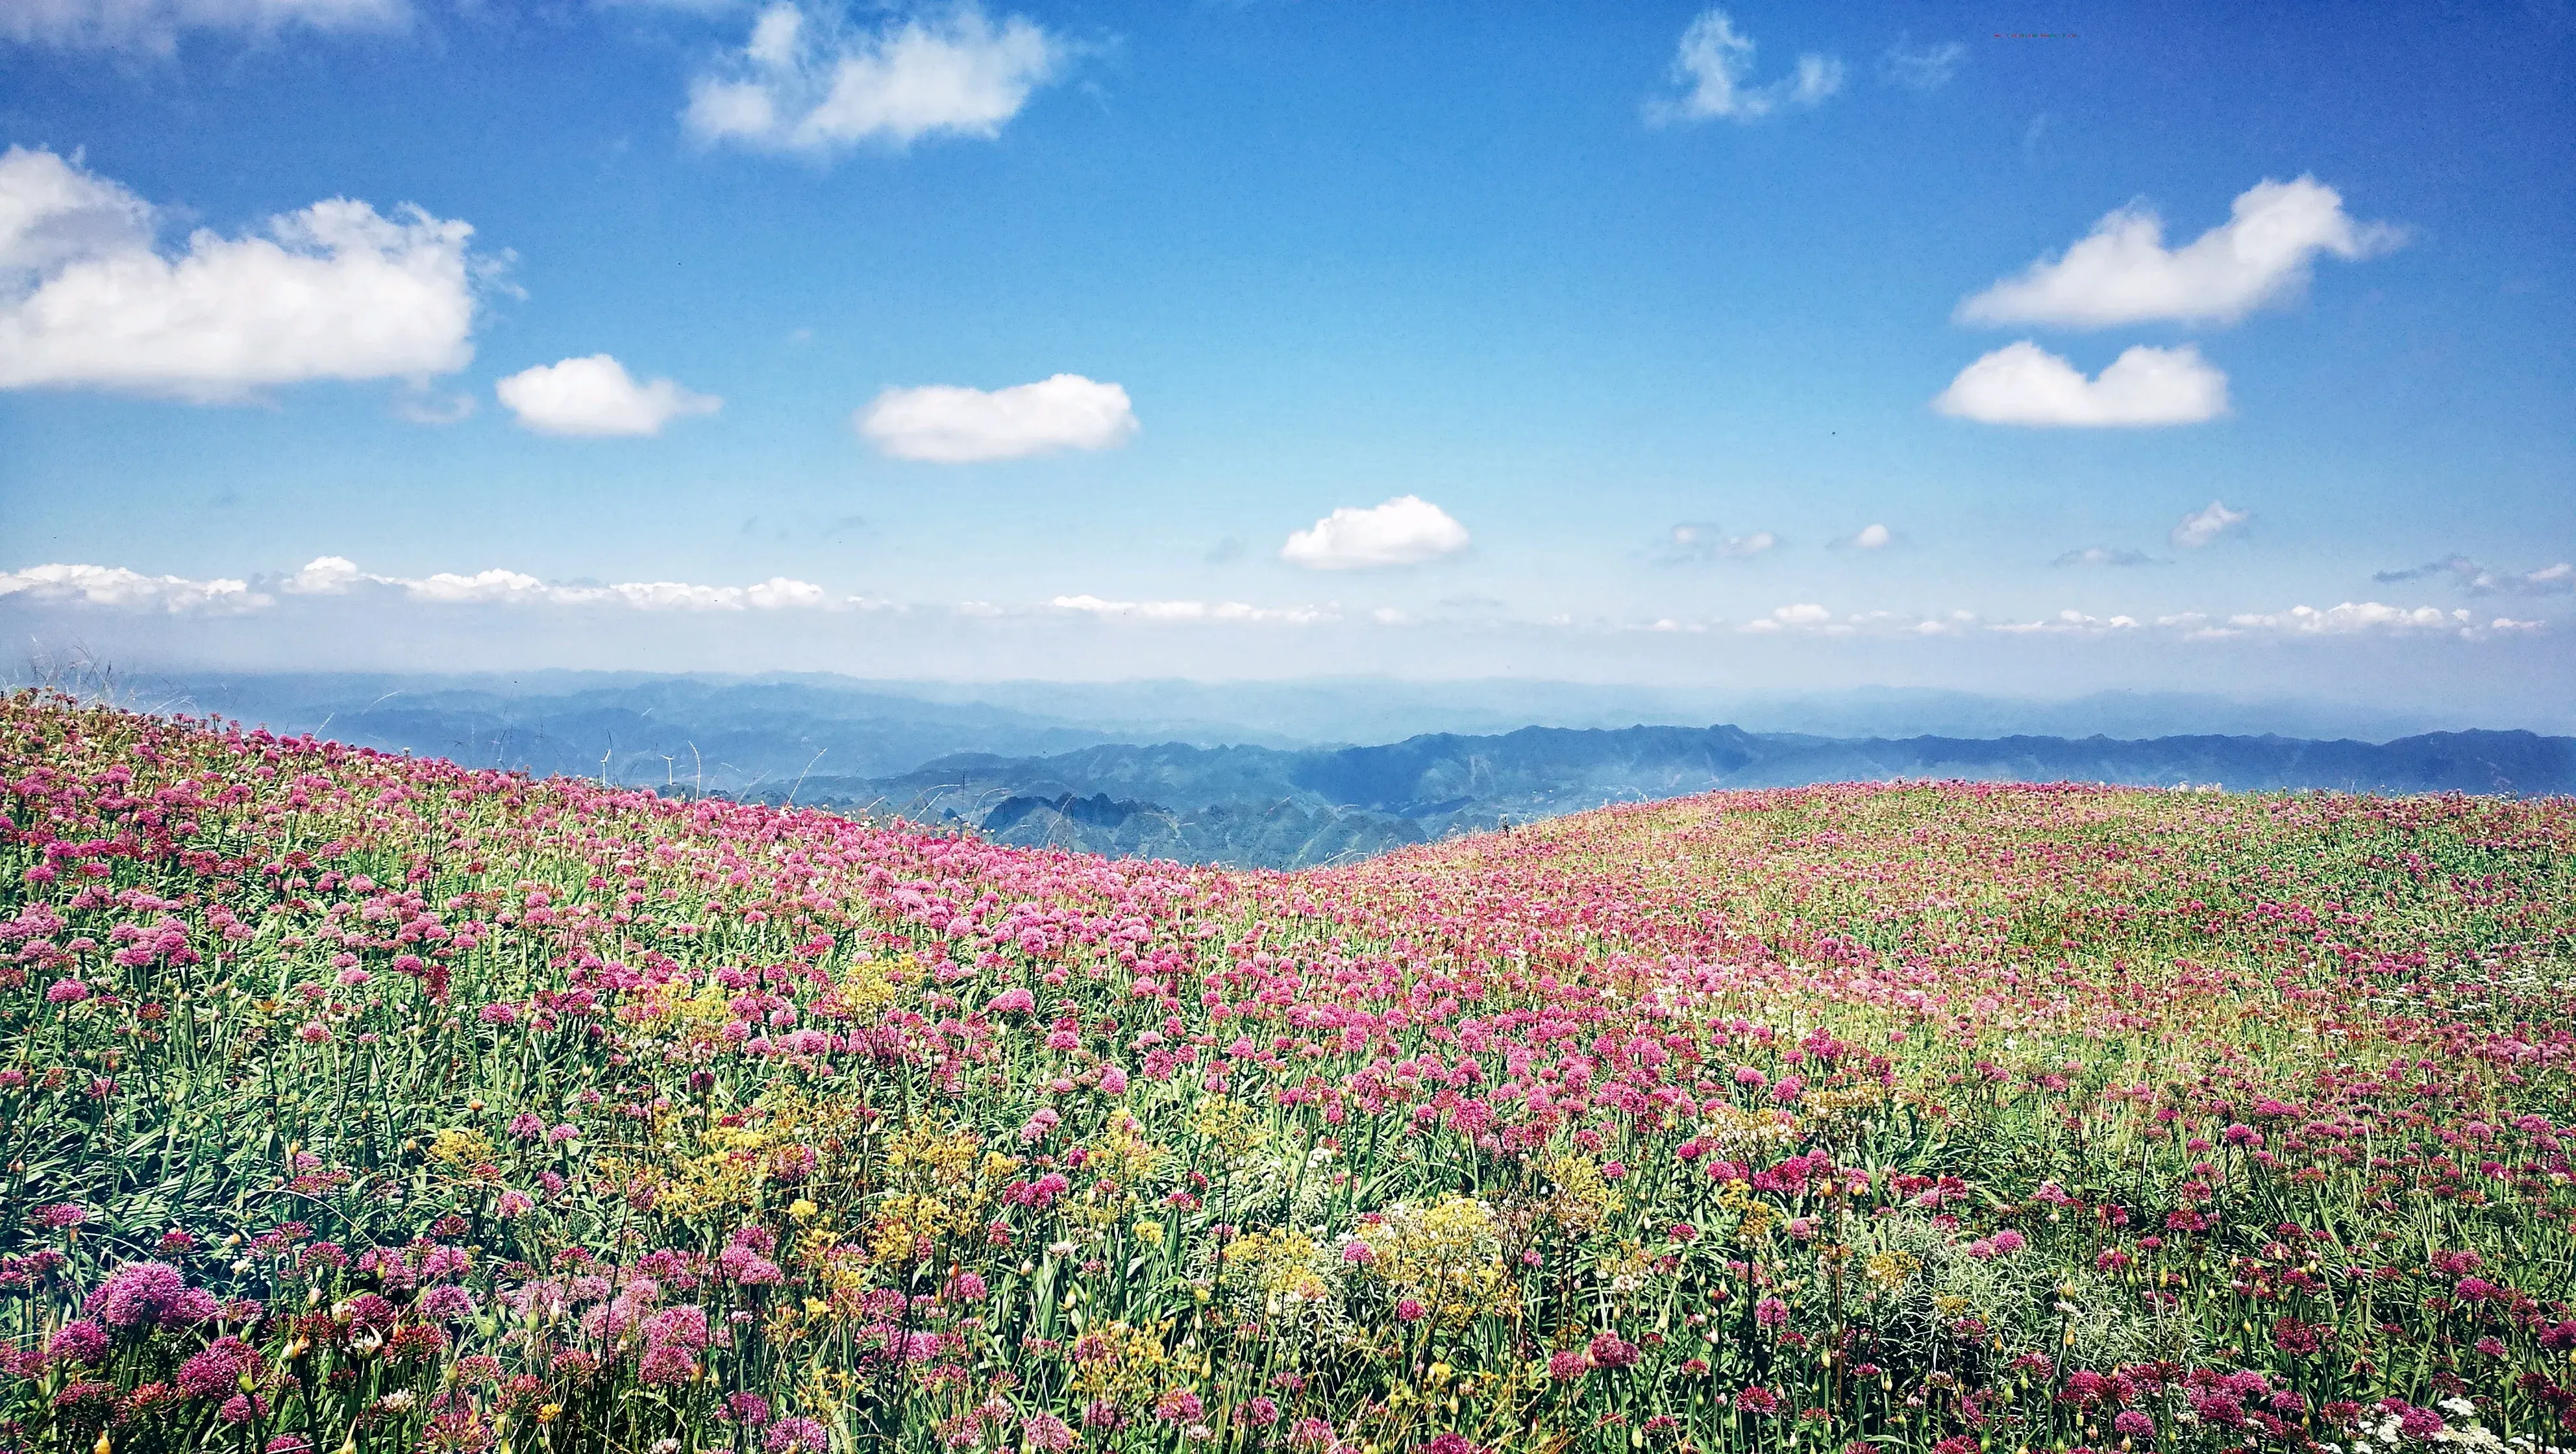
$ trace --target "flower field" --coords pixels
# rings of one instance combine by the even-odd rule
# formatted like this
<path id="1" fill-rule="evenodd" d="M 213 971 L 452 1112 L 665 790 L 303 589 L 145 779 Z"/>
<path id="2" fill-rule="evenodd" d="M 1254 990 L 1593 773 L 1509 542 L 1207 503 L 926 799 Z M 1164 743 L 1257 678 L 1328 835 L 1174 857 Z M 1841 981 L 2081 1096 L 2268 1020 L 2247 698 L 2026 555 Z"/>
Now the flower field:
<path id="1" fill-rule="evenodd" d="M 0 709 L 0 1450 L 505 1451 L 1582 1451 L 2375 1450 L 2576 1446 L 2576 803 L 1942 784 L 1805 788 L 1620 807 L 1328 871 L 1258 875 L 999 847 L 831 815 L 523 778 L 22 694 Z"/>

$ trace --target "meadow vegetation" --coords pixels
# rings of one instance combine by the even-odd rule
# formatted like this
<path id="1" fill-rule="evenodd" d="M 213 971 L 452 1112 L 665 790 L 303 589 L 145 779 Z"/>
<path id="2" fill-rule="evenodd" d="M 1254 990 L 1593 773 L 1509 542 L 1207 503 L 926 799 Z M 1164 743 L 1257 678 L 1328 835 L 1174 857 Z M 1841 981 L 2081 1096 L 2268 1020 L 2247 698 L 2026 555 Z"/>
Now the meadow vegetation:
<path id="1" fill-rule="evenodd" d="M 1728 793 L 1606 810 L 1304 874 L 1230 872 L 1009 847 L 823 813 L 520 777 L 21 693 L 0 707 L 0 1449 L 32 1451 L 1284 1451 L 1323 1454 L 1615 1451 L 2417 1450 L 2575 1445 L 2576 802 L 1911 783 Z"/>

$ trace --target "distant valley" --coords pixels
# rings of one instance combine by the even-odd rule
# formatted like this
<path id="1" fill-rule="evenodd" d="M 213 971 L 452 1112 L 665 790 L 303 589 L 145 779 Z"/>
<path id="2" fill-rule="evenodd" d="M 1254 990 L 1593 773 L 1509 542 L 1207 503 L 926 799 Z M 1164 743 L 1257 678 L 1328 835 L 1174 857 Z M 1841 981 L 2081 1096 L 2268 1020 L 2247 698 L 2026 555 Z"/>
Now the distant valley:
<path id="1" fill-rule="evenodd" d="M 1714 790 L 1905 778 L 2221 786 L 2232 789 L 2322 788 L 2349 791 L 2550 794 L 2576 791 L 2576 739 L 2512 732 L 2433 733 L 2378 744 L 2248 736 L 2176 736 L 2142 740 L 2058 737 L 1841 739 L 1713 728 L 1526 729 L 1494 736 L 1425 735 L 1382 746 L 1314 749 L 1104 745 L 1033 759 L 962 753 L 886 779 L 809 778 L 795 789 L 754 796 L 971 827 L 997 841 L 1245 866 L 1300 867 L 1362 857 L 1398 846 L 1603 806 Z"/>

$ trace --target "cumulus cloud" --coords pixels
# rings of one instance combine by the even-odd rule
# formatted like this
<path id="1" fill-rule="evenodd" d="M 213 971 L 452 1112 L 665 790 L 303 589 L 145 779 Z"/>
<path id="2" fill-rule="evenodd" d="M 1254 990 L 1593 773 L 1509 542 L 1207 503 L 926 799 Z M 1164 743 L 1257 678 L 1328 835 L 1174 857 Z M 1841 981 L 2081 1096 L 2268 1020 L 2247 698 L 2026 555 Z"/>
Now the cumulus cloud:
<path id="1" fill-rule="evenodd" d="M 467 253 L 472 227 L 407 205 L 389 219 L 364 202 L 337 197 L 269 220 L 263 234 L 229 238 L 201 229 L 173 256 L 154 250 L 151 207 L 126 189 L 48 151 L 14 147 L 0 157 L 0 388 L 93 387 L 216 402 L 251 400 L 262 387 L 323 379 L 419 378 L 456 371 L 470 362 L 478 262 Z"/>
<path id="2" fill-rule="evenodd" d="M 1412 495 L 1402 495 L 1371 508 L 1341 507 L 1316 522 L 1313 527 L 1290 534 L 1278 553 L 1281 559 L 1310 569 L 1337 570 L 1413 565 L 1456 553 L 1467 548 L 1470 538 L 1466 528 L 1439 507 Z"/>
<path id="3" fill-rule="evenodd" d="M 167 575 L 148 575 L 124 568 L 81 564 L 45 564 L 0 574 L 0 597 L 52 604 L 69 604 L 172 613 L 234 613 L 269 605 L 271 598 L 238 579 L 196 579 Z"/>
<path id="4" fill-rule="evenodd" d="M 761 11 L 746 45 L 719 69 L 694 79 L 682 121 L 701 142 L 824 155 L 867 141 L 902 147 L 925 136 L 946 135 L 992 138 L 1023 109 L 1032 93 L 1064 72 L 1071 47 L 1023 16 L 995 22 L 970 3 L 937 17 L 914 16 L 872 31 L 852 32 L 823 11 L 780 2 Z"/>
<path id="5" fill-rule="evenodd" d="M 2226 376 L 2187 344 L 2170 349 L 2141 345 L 2128 348 L 2096 378 L 2089 379 L 2066 360 L 2025 339 L 1987 354 L 1966 367 L 1933 403 L 1945 415 L 1989 423 L 2044 427 L 2154 426 L 2204 422 L 2227 413 Z"/>
<path id="6" fill-rule="evenodd" d="M 2096 545 L 2063 553 L 2050 563 L 2057 567 L 2082 566 L 2131 567 L 2163 563 L 2155 558 L 2133 549 Z"/>
<path id="7" fill-rule="evenodd" d="M 277 584 L 281 593 L 294 596 L 339 596 L 366 589 L 394 591 L 413 601 L 438 604 L 491 604 L 533 606 L 599 606 L 676 611 L 730 611 L 811 608 L 861 604 L 854 599 L 836 599 L 818 585 L 780 576 L 750 586 L 714 586 L 662 581 L 587 585 L 553 584 L 521 572 L 496 568 L 468 574 L 442 572 L 416 578 L 367 573 L 345 557 L 319 557 Z"/>
<path id="8" fill-rule="evenodd" d="M 2205 509 L 2184 516 L 2168 535 L 2171 543 L 2179 548 L 2194 549 L 2206 547 L 2225 535 L 2240 528 L 2251 519 L 2250 512 L 2231 510 L 2215 498 Z"/>
<path id="9" fill-rule="evenodd" d="M 1211 602 L 1192 600 L 1120 601 L 1085 594 L 1055 596 L 1047 604 L 1055 610 L 1092 615 L 1100 618 L 1152 622 L 1268 622 L 1303 624 L 1332 618 L 1331 611 L 1315 607 L 1265 608 L 1238 602 Z"/>
<path id="10" fill-rule="evenodd" d="M 0 8 L 0 39 L 78 49 L 124 49 L 164 55 L 173 50 L 180 34 L 189 31 L 228 31 L 263 36 L 294 27 L 325 31 L 385 30 L 402 27 L 411 15 L 405 0 L 11 0 Z"/>
<path id="11" fill-rule="evenodd" d="M 665 377 L 640 385 L 614 356 L 604 353 L 531 368 L 497 381 L 496 394 L 526 428 L 545 433 L 576 436 L 656 436 L 673 418 L 717 412 L 721 399 L 691 392 Z"/>
<path id="12" fill-rule="evenodd" d="M 1918 50 L 1910 49 L 1901 40 L 1882 56 L 1881 74 L 1889 83 L 1927 92 L 1939 89 L 1951 80 L 1968 55 L 1968 47 L 1963 43 L 1954 41 L 1931 44 Z"/>
<path id="13" fill-rule="evenodd" d="M 1670 78 L 1681 94 L 1650 99 L 1644 110 L 1649 125 L 1723 118 L 1749 123 L 1786 107 L 1811 108 L 1839 91 L 1843 81 L 1843 65 L 1837 58 L 1814 53 L 1801 54 L 1793 72 L 1762 85 L 1749 84 L 1756 42 L 1736 30 L 1724 10 L 1712 8 L 1699 15 L 1681 35 Z"/>
<path id="14" fill-rule="evenodd" d="M 2092 328 L 2147 321 L 2234 323 L 2261 306 L 2294 298 L 2305 286 L 2313 259 L 2322 252 L 2353 261 L 2389 250 L 2403 239 L 2399 228 L 2356 221 L 2344 212 L 2340 193 L 2304 175 L 2288 183 L 2264 180 L 2234 199 L 2231 220 L 2175 251 L 2163 246 L 2163 222 L 2153 211 L 2135 204 L 2109 214 L 2061 257 L 2043 259 L 1958 305 L 1958 321 L 1985 324 L 2035 323 Z"/>
<path id="15" fill-rule="evenodd" d="M 1139 425 L 1124 387 L 1071 374 L 1057 374 L 1043 381 L 991 391 L 951 386 L 889 388 L 854 415 L 854 426 L 883 453 L 898 458 L 945 463 L 967 463 L 1021 458 L 1073 450 L 1103 450 L 1123 445 L 1136 435 Z"/>
<path id="16" fill-rule="evenodd" d="M 2455 556 L 2409 568 L 2374 572 L 2374 582 L 2393 583 L 2448 576 L 2465 594 L 2473 596 L 2504 595 L 2555 595 L 2576 591 L 2576 564 L 2561 562 L 2529 571 L 2520 572 L 2491 569 L 2464 555 Z"/>
<path id="17" fill-rule="evenodd" d="M 1670 527 L 1649 555 L 1658 565 L 1707 565 L 1726 560 L 1747 559 L 1775 549 L 1780 542 L 1773 532 L 1758 530 L 1741 535 L 1727 535 L 1720 526 L 1707 522 L 1680 522 Z"/>
<path id="18" fill-rule="evenodd" d="M 1896 538 L 1893 532 L 1882 523 L 1870 523 L 1849 536 L 1837 538 L 1830 543 L 1833 548 L 1872 551 L 1885 549 L 1892 545 Z"/>

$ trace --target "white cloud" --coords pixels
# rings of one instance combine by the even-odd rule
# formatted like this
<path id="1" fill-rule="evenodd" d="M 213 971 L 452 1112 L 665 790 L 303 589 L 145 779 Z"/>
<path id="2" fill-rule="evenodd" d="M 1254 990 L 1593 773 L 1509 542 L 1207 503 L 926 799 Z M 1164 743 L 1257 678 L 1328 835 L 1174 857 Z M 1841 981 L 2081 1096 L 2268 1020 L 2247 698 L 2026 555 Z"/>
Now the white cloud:
<path id="1" fill-rule="evenodd" d="M 1964 43 L 1953 41 L 1928 45 L 1919 50 L 1909 50 L 1901 41 L 1886 52 L 1882 59 L 1882 74 L 1889 83 L 1927 92 L 1939 89 L 1950 81 L 1968 56 L 1968 48 Z"/>
<path id="2" fill-rule="evenodd" d="M 1836 547 L 1869 551 L 1885 549 L 1894 543 L 1894 534 L 1882 523 L 1871 523 L 1850 536 L 1831 542 Z"/>
<path id="3" fill-rule="evenodd" d="M 1776 608 L 1768 616 L 1754 619 L 1737 629 L 1745 634 L 1770 634 L 1788 631 L 1836 635 L 1851 634 L 1854 628 L 1850 622 L 1836 622 L 1830 610 L 1817 603 L 1797 603 Z"/>
<path id="4" fill-rule="evenodd" d="M 1274 622 L 1303 624 L 1331 618 L 1332 612 L 1314 607 L 1262 608 L 1239 602 L 1207 602 L 1194 600 L 1120 601 L 1084 594 L 1055 596 L 1047 604 L 1054 609 L 1092 615 L 1105 619 L 1122 619 L 1155 622 Z"/>
<path id="5" fill-rule="evenodd" d="M 1982 422 L 2031 426 L 2149 426 L 2203 422 L 2227 413 L 2226 377 L 2188 344 L 2169 349 L 2141 345 L 2128 348 L 2096 379 L 2088 379 L 2066 360 L 2025 339 L 1989 353 L 1965 368 L 1933 403 L 1939 413 Z"/>
<path id="6" fill-rule="evenodd" d="M 824 154 L 871 140 L 900 147 L 924 136 L 943 134 L 991 138 L 1024 107 L 1032 92 L 1062 74 L 1071 47 L 1023 16 L 1011 16 L 996 24 L 970 3 L 933 20 L 916 16 L 871 32 L 851 34 L 825 13 L 778 2 L 760 13 L 748 42 L 722 71 L 694 79 L 683 122 L 703 142 Z"/>
<path id="7" fill-rule="evenodd" d="M 2132 549 L 2096 545 L 2063 553 L 2050 563 L 2057 567 L 2082 566 L 2133 567 L 2162 563 L 2142 552 Z"/>
<path id="8" fill-rule="evenodd" d="M 1726 535 L 1718 525 L 1706 522 L 1681 522 L 1669 528 L 1651 554 L 1652 560 L 1665 565 L 1707 565 L 1723 560 L 1751 558 L 1776 548 L 1780 541 L 1772 532 L 1759 530 L 1736 536 Z"/>
<path id="9" fill-rule="evenodd" d="M 639 385 L 615 357 L 604 353 L 531 368 L 497 381 L 496 394 L 526 428 L 545 433 L 578 436 L 655 436 L 673 418 L 717 412 L 721 399 L 691 392 L 665 377 Z"/>
<path id="10" fill-rule="evenodd" d="M 2444 611 L 2432 607 L 2406 608 L 2374 602 L 2347 602 L 2322 610 L 2301 605 L 2279 613 L 2241 613 L 2228 616 L 2223 627 L 2208 626 L 2199 618 L 2165 618 L 2173 625 L 2196 625 L 2195 635 L 2216 636 L 2261 632 L 2292 636 L 2352 635 L 2362 633 L 2436 633 L 2472 635 L 2480 628 L 2467 610 Z"/>
<path id="11" fill-rule="evenodd" d="M 1756 42 L 1736 30 L 1723 10 L 1712 8 L 1700 14 L 1682 34 L 1671 70 L 1671 80 L 1683 90 L 1679 96 L 1652 98 L 1644 109 L 1649 125 L 1722 118 L 1750 122 L 1787 106 L 1813 107 L 1840 90 L 1844 77 L 1840 60 L 1816 53 L 1801 54 L 1793 73 L 1760 86 L 1748 85 Z"/>
<path id="12" fill-rule="evenodd" d="M 16 597 L 47 604 L 72 604 L 173 613 L 202 612 L 229 614 L 266 606 L 272 598 L 251 590 L 246 581 L 220 578 L 200 580 L 168 575 L 149 576 L 125 568 L 78 564 L 46 564 L 0 574 L 0 598 Z"/>
<path id="13" fill-rule="evenodd" d="M 1103 450 L 1123 445 L 1137 434 L 1139 425 L 1124 387 L 1071 374 L 1057 374 L 1043 381 L 991 391 L 951 386 L 889 388 L 854 415 L 854 426 L 883 453 L 898 458 L 946 463 L 961 463 L 1013 459 L 1073 450 Z"/>
<path id="14" fill-rule="evenodd" d="M 229 238 L 201 229 L 171 258 L 153 250 L 149 206 L 125 189 L 47 151 L 13 147 L 0 158 L 0 388 L 93 387 L 172 396 L 203 402 L 240 402 L 267 386 L 321 379 L 420 378 L 462 369 L 471 359 L 477 263 L 467 254 L 471 226 L 406 206 L 387 219 L 366 203 L 338 197 L 268 221 L 264 235 Z"/>
<path id="15" fill-rule="evenodd" d="M 1412 565 L 1466 549 L 1471 539 L 1465 527 L 1437 506 L 1412 495 L 1404 495 L 1371 508 L 1341 507 L 1306 529 L 1290 534 L 1279 552 L 1280 559 L 1311 569 L 1336 570 Z"/>
<path id="16" fill-rule="evenodd" d="M 0 39 L 73 48 L 128 49 L 166 55 L 183 31 L 232 31 L 264 36 L 295 25 L 328 31 L 399 29 L 411 16 L 405 0 L 9 0 L 0 6 Z"/>
<path id="17" fill-rule="evenodd" d="M 1960 322 L 1989 324 L 2038 323 L 2093 328 L 2154 320 L 2233 323 L 2260 306 L 2296 296 L 2306 283 L 2313 258 L 2322 251 L 2352 261 L 2393 248 L 2403 238 L 2399 228 L 2358 223 L 2343 211 L 2340 194 L 2306 175 L 2287 183 L 2265 180 L 2234 199 L 2231 220 L 2176 251 L 2163 247 L 2161 219 L 2138 204 L 2112 212 L 2060 258 L 2038 260 L 2022 273 L 1963 301 L 1956 312 Z"/>
<path id="18" fill-rule="evenodd" d="M 2098 617 L 2073 609 L 2064 609 L 2053 617 L 2027 622 L 1992 623 L 1988 629 L 2002 633 L 2020 635 L 2059 635 L 2096 636 L 2139 629 L 2141 623 L 2135 618 L 2125 615 Z"/>
<path id="19" fill-rule="evenodd" d="M 2206 509 L 2184 516 L 2168 535 L 2171 543 L 2180 548 L 2194 549 L 2206 547 L 2251 519 L 2250 512 L 2231 510 L 2220 501 L 2214 499 Z"/>
<path id="20" fill-rule="evenodd" d="M 611 606 L 663 611 L 721 611 L 805 609 L 862 604 L 854 599 L 836 600 L 819 585 L 779 576 L 750 586 L 712 586 L 672 582 L 631 582 L 602 585 L 555 585 L 524 573 L 496 568 L 471 574 L 439 573 L 413 578 L 367 573 L 345 557 L 319 557 L 279 583 L 279 590 L 294 596 L 336 596 L 367 588 L 393 590 L 414 601 L 438 604 L 498 604 L 532 606 Z"/>

